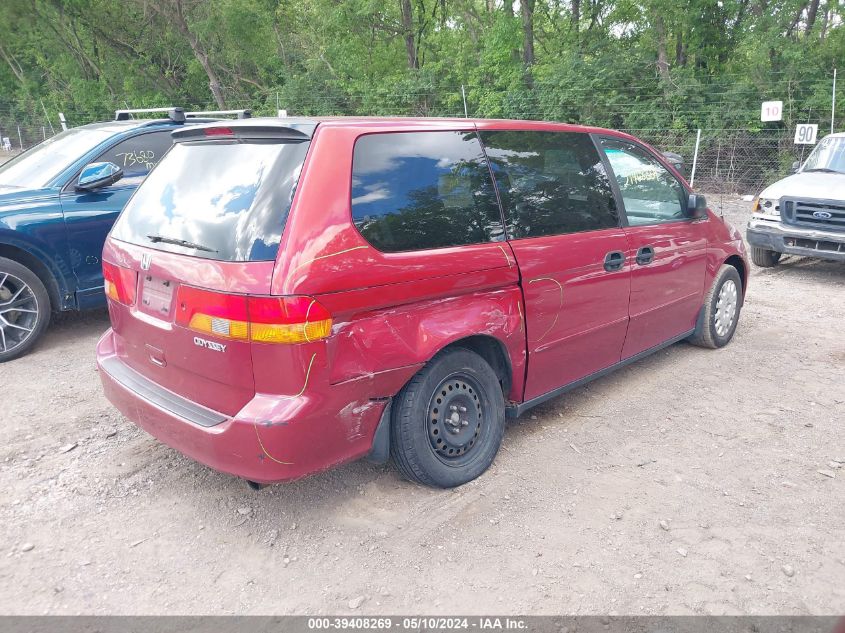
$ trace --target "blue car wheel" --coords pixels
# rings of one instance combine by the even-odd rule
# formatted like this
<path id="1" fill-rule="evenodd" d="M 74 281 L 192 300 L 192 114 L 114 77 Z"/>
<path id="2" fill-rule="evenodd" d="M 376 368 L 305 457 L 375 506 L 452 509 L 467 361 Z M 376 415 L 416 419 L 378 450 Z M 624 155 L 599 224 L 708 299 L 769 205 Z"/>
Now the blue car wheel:
<path id="1" fill-rule="evenodd" d="M 26 353 L 42 335 L 48 324 L 51 310 L 49 298 L 46 289 L 38 276 L 24 266 L 12 260 L 0 257 L 0 362 L 5 362 Z"/>

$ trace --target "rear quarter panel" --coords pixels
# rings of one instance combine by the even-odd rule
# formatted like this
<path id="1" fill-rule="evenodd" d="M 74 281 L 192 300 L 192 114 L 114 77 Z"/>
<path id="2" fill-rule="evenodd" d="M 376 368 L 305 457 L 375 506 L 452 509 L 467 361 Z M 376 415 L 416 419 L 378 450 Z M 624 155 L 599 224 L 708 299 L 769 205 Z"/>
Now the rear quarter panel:
<path id="1" fill-rule="evenodd" d="M 320 125 L 315 135 L 286 227 L 272 284 L 273 294 L 301 294 L 315 297 L 333 314 L 333 333 L 325 348 L 330 383 L 335 384 L 407 366 L 408 378 L 443 347 L 464 337 L 482 334 L 498 340 L 505 348 L 512 371 L 511 399 L 522 399 L 525 365 L 525 347 L 518 268 L 508 244 L 503 242 L 402 253 L 383 253 L 370 246 L 351 222 L 351 192 L 352 154 L 355 140 L 363 134 L 384 131 L 474 129 L 471 124 L 464 126 L 434 121 L 428 123 L 350 126 Z"/>

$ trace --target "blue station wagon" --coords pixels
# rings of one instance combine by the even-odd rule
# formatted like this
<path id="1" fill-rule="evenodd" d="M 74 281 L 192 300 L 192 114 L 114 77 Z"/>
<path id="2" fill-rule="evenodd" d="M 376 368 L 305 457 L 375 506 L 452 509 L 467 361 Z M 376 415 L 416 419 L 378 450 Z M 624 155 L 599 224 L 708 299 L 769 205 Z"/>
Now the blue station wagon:
<path id="1" fill-rule="evenodd" d="M 0 166 L 0 363 L 27 353 L 46 329 L 53 311 L 83 310 L 106 305 L 100 258 L 105 239 L 119 213 L 145 177 L 171 146 L 171 132 L 188 124 L 214 121 L 210 116 L 234 114 L 241 118 L 250 116 L 248 111 L 212 112 L 186 112 L 181 107 L 117 111 L 114 121 L 71 128 L 43 142 Z M 132 118 L 138 113 L 166 113 L 166 118 L 140 120 Z"/>

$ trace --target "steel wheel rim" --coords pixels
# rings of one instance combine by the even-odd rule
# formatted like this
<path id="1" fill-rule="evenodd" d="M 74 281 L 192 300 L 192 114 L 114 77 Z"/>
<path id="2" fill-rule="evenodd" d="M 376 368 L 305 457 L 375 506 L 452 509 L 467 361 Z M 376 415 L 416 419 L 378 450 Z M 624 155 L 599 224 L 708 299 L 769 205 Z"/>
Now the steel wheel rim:
<path id="1" fill-rule="evenodd" d="M 442 380 L 434 392 L 428 406 L 427 433 L 431 450 L 438 459 L 445 464 L 456 467 L 462 466 L 473 460 L 478 453 L 477 448 L 486 435 L 488 426 L 485 422 L 485 404 L 479 384 L 473 377 L 463 373 L 455 373 Z"/>
<path id="2" fill-rule="evenodd" d="M 718 295 L 714 320 L 714 324 L 716 332 L 719 336 L 725 336 L 730 330 L 734 322 L 736 315 L 738 303 L 738 290 L 734 281 L 729 279 L 721 287 Z"/>
<path id="3" fill-rule="evenodd" d="M 37 300 L 33 291 L 23 280 L 9 273 L 0 273 L 0 353 L 10 352 L 25 343 L 34 333 L 38 323 L 39 316 Z"/>

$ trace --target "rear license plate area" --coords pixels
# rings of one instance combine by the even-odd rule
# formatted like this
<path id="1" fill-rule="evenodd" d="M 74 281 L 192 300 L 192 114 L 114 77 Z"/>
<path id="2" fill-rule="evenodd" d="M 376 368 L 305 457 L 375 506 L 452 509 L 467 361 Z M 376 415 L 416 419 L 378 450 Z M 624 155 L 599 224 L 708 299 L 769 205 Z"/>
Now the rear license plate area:
<path id="1" fill-rule="evenodd" d="M 143 276 L 140 306 L 143 311 L 151 315 L 161 318 L 166 318 L 170 316 L 172 307 L 175 283 L 173 281 L 152 276 L 147 274 Z"/>

